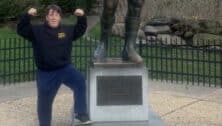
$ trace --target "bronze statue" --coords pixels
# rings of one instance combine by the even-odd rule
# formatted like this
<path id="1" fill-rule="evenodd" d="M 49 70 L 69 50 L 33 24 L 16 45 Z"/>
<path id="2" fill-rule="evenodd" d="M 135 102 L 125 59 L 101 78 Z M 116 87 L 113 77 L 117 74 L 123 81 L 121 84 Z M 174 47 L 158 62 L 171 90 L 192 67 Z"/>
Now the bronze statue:
<path id="1" fill-rule="evenodd" d="M 125 42 L 124 48 L 122 52 L 122 59 L 125 61 L 131 61 L 137 63 L 142 63 L 143 61 L 142 57 L 136 52 L 135 48 L 135 44 L 139 27 L 140 25 L 140 16 L 143 4 L 144 4 L 144 0 L 128 0 L 128 10 L 125 21 L 126 21 L 126 25 Z M 94 56 L 95 60 L 101 62 L 106 60 L 107 55 L 108 43 L 108 39 L 111 33 L 113 24 L 114 24 L 115 20 L 115 13 L 119 0 L 104 0 L 104 8 L 103 13 L 101 19 L 101 37 L 100 42 L 94 54 Z"/>

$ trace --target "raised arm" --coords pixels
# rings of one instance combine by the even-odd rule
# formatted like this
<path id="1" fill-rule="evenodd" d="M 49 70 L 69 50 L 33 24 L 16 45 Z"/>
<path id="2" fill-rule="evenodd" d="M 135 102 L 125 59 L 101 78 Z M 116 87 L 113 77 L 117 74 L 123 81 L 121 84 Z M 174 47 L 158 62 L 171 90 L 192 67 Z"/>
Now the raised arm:
<path id="1" fill-rule="evenodd" d="M 17 33 L 21 36 L 30 41 L 34 41 L 35 37 L 34 39 L 34 36 L 31 23 L 31 18 L 32 16 L 36 16 L 37 12 L 37 10 L 33 8 L 31 8 L 26 14 L 22 15 L 17 25 Z"/>
<path id="2" fill-rule="evenodd" d="M 87 19 L 83 10 L 81 9 L 77 9 L 74 13 L 77 17 L 77 22 L 75 26 L 74 24 L 73 33 L 73 40 L 75 40 L 82 36 L 86 31 L 87 27 Z"/>

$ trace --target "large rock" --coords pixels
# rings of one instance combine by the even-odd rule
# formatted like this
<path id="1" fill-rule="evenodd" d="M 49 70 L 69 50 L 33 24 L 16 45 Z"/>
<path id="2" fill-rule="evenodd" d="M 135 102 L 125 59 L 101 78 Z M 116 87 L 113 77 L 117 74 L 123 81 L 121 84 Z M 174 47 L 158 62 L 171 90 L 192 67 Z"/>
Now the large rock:
<path id="1" fill-rule="evenodd" d="M 138 32 L 138 38 L 140 39 L 144 39 L 145 41 L 146 37 L 145 32 L 141 29 L 139 29 Z"/>
<path id="2" fill-rule="evenodd" d="M 220 22 L 216 21 L 208 20 L 200 20 L 200 25 L 205 28 L 209 28 L 221 26 Z"/>
<path id="3" fill-rule="evenodd" d="M 166 45 L 186 45 L 186 41 L 180 37 L 178 36 L 166 34 L 159 34 L 157 37 L 157 42 L 158 40 L 161 44 Z"/>
<path id="4" fill-rule="evenodd" d="M 219 22 L 215 21 L 201 20 L 196 20 L 192 19 L 191 21 L 191 19 L 187 20 L 181 19 L 181 21 L 172 25 L 171 25 L 170 29 L 171 27 L 172 32 L 184 38 L 189 38 L 193 37 L 194 34 L 199 33 L 207 33 L 219 35 L 222 35 L 222 26 Z"/>
<path id="5" fill-rule="evenodd" d="M 222 37 L 221 35 L 217 35 L 204 33 L 199 33 L 195 35 L 194 34 L 193 41 L 193 46 L 221 46 L 222 48 Z"/>
<path id="6" fill-rule="evenodd" d="M 171 21 L 168 19 L 164 17 L 160 17 L 162 18 L 154 18 L 149 21 L 147 25 L 156 26 L 169 25 Z"/>
<path id="7" fill-rule="evenodd" d="M 220 26 L 216 27 L 212 27 L 207 29 L 206 28 L 204 32 L 207 33 L 213 34 L 222 35 L 222 27 Z"/>
<path id="8" fill-rule="evenodd" d="M 160 26 L 151 26 L 149 25 L 144 27 L 144 31 L 146 35 L 151 35 L 164 34 L 171 33 L 171 30 L 169 26 L 168 25 Z"/>
<path id="9" fill-rule="evenodd" d="M 154 44 L 159 44 L 160 42 L 161 41 L 157 41 L 157 36 L 155 36 L 149 35 L 151 36 L 146 36 L 146 43 L 150 45 L 152 44 L 156 45 Z"/>
<path id="10" fill-rule="evenodd" d="M 188 38 L 189 38 L 193 37 L 194 34 L 199 32 L 201 29 L 201 28 L 197 21 L 189 20 L 181 20 L 181 21 L 171 25 L 171 29 L 173 33 L 177 35 L 187 39 Z"/>
<path id="11" fill-rule="evenodd" d="M 186 39 L 192 38 L 193 37 L 195 33 L 192 31 L 188 31 L 184 33 L 183 37 Z"/>
<path id="12" fill-rule="evenodd" d="M 170 25 L 175 23 L 179 22 L 179 19 L 173 18 L 161 17 L 157 17 L 159 18 L 152 18 L 152 19 L 148 21 L 147 25 L 156 26 Z"/>

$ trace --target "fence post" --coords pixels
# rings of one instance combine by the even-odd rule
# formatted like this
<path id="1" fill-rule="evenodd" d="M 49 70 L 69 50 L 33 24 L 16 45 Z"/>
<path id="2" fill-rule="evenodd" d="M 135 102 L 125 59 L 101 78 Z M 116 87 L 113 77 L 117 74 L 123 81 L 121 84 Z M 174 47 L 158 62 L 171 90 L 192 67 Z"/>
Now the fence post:
<path id="1" fill-rule="evenodd" d="M 220 48 L 220 54 L 219 52 L 220 56 L 220 85 L 222 89 L 222 50 Z"/>
<path id="2" fill-rule="evenodd" d="M 141 57 L 142 55 L 142 50 L 143 52 L 142 45 L 143 47 L 142 43 L 142 39 L 140 37 L 139 42 L 139 53 Z"/>

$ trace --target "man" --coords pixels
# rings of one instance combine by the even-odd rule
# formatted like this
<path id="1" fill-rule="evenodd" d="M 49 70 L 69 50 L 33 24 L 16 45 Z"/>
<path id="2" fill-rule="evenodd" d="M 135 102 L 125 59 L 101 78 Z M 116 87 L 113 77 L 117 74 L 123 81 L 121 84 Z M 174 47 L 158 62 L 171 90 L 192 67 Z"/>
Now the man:
<path id="1" fill-rule="evenodd" d="M 28 40 L 32 43 L 35 61 L 38 69 L 37 72 L 37 87 L 38 95 L 37 106 L 39 122 L 40 126 L 51 126 L 52 110 L 52 106 L 54 98 L 58 90 L 62 83 L 71 88 L 74 93 L 75 99 L 75 104 L 74 108 L 75 112 L 75 118 L 82 124 L 86 124 L 90 122 L 86 108 L 86 91 L 85 80 L 81 73 L 76 70 L 71 64 L 71 58 L 72 42 L 82 36 L 86 32 L 87 24 L 86 17 L 82 9 L 77 9 L 74 13 L 77 17 L 77 25 L 62 25 L 61 20 L 62 12 L 60 7 L 56 5 L 49 5 L 46 12 L 45 23 L 38 25 L 33 25 L 30 23 L 31 17 L 36 16 L 38 11 L 34 8 L 31 8 L 26 14 L 22 16 L 17 26 L 17 30 L 18 34 Z"/>
<path id="2" fill-rule="evenodd" d="M 136 40 L 137 36 L 137 34 L 140 24 L 140 16 L 141 12 L 144 2 L 144 0 L 128 0 L 128 11 L 126 17 L 126 24 L 125 43 L 124 48 L 122 52 L 122 59 L 125 61 L 131 61 L 135 63 L 142 63 L 143 61 L 142 57 L 136 52 L 135 47 Z M 104 8 L 101 20 L 101 30 L 102 32 L 101 37 L 101 41 L 95 52 L 94 56 L 95 60 L 100 61 L 105 61 L 106 59 L 108 47 L 109 44 L 108 43 L 109 37 L 111 33 L 113 24 L 114 24 L 115 18 L 115 13 L 119 0 L 104 0 Z"/>

